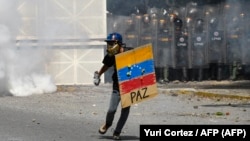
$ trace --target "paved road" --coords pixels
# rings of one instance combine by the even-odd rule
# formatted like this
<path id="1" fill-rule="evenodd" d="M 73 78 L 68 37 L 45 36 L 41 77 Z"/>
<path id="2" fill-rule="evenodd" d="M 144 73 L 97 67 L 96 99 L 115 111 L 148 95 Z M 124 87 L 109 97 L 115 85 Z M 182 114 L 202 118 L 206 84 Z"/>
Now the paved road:
<path id="1" fill-rule="evenodd" d="M 109 99 L 111 85 L 107 84 L 103 84 L 97 87 L 91 86 L 59 87 L 57 93 L 49 94 L 35 95 L 24 97 L 12 97 L 10 96 L 0 97 L 0 141 L 99 141 L 103 141 L 110 140 L 116 122 L 120 112 L 118 108 L 113 127 L 104 135 L 99 135 L 97 131 L 99 127 L 103 122 Z M 186 93 L 186 89 L 191 87 L 180 88 L 173 86 L 181 84 L 168 84 L 164 85 L 159 85 L 159 95 L 153 99 L 137 104 L 132 106 L 130 116 L 124 129 L 122 135 L 123 140 L 139 140 L 139 128 L 141 124 L 250 124 L 250 103 L 249 99 L 240 99 L 221 98 L 217 99 L 206 97 L 202 97 L 193 93 Z M 170 91 L 170 86 L 172 87 Z"/>

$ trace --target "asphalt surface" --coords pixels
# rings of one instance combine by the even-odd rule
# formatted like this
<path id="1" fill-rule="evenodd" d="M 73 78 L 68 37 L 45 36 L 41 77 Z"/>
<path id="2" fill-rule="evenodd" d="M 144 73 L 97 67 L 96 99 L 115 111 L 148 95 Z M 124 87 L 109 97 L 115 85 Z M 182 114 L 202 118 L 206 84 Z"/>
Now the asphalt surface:
<path id="1" fill-rule="evenodd" d="M 0 97 L 0 141 L 107 141 L 112 140 L 112 135 L 120 112 L 120 108 L 118 108 L 113 125 L 104 136 L 98 133 L 99 127 L 103 124 L 108 106 L 110 97 L 111 89 L 111 84 L 102 84 L 97 87 L 93 85 L 77 86 L 58 86 L 58 90 L 54 93 L 35 95 L 20 97 L 6 96 Z M 225 124 L 250 125 L 250 101 L 249 96 L 250 92 L 249 81 L 224 81 L 218 82 L 214 81 L 194 82 L 188 82 L 184 83 L 178 81 L 164 84 L 158 84 L 159 95 L 151 100 L 136 104 L 131 107 L 130 115 L 121 135 L 123 140 L 138 141 L 140 138 L 139 127 L 143 124 L 162 124 L 166 125 L 171 124 Z"/>

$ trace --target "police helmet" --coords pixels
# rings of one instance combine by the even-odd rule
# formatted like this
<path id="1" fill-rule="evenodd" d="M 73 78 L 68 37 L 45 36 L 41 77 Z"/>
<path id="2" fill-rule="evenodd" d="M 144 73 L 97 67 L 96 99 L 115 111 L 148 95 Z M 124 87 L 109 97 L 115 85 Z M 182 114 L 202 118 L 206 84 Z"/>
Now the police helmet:
<path id="1" fill-rule="evenodd" d="M 209 24 L 210 22 L 210 26 L 213 27 L 217 27 L 218 25 L 218 19 L 216 18 L 211 18 Z"/>
<path id="2" fill-rule="evenodd" d="M 174 21 L 175 26 L 181 28 L 183 24 L 182 20 L 179 18 L 175 18 Z"/>
<path id="3" fill-rule="evenodd" d="M 204 20 L 202 19 L 197 19 L 196 22 L 196 26 L 199 27 L 203 26 L 204 22 Z"/>

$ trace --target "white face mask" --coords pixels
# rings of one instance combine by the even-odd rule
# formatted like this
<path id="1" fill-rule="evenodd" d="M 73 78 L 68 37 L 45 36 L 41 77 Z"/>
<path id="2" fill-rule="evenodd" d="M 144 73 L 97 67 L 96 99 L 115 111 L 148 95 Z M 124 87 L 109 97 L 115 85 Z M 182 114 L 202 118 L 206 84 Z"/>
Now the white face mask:
<path id="1" fill-rule="evenodd" d="M 107 42 L 107 52 L 109 56 L 112 56 L 118 53 L 119 53 L 120 45 L 116 42 Z"/>

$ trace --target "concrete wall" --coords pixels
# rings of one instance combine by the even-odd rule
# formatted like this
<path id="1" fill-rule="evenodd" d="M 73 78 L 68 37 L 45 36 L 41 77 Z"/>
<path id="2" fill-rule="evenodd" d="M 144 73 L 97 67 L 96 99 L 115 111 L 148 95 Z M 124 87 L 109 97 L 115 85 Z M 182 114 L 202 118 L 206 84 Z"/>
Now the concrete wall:
<path id="1" fill-rule="evenodd" d="M 41 48 L 45 48 L 49 58 L 45 65 L 44 69 L 53 77 L 57 85 L 70 85 L 93 84 L 93 72 L 100 68 L 104 50 L 104 43 L 103 41 L 107 34 L 106 31 L 106 1 L 94 0 L 40 0 L 20 0 L 18 6 L 18 11 L 20 14 L 21 20 L 21 24 L 18 35 L 16 38 L 18 48 L 26 48 L 24 47 L 32 48 L 36 47 Z"/>

